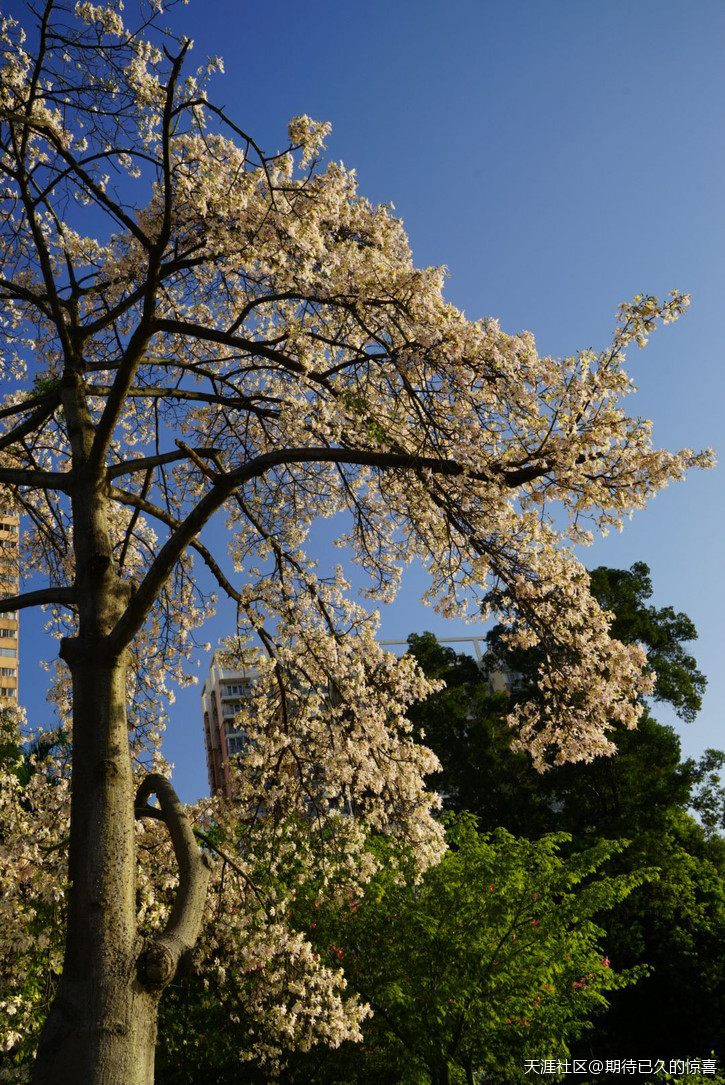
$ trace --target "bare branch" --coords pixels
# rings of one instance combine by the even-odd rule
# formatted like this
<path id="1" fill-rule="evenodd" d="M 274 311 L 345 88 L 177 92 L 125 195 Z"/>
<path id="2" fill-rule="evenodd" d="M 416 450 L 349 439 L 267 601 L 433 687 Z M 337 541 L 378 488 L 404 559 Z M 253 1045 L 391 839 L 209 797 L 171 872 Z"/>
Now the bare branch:
<path id="1" fill-rule="evenodd" d="M 10 446 L 19 441 L 27 435 L 39 429 L 52 415 L 59 402 L 53 397 L 50 401 L 41 406 L 28 419 L 0 437 L 0 450 Z"/>
<path id="2" fill-rule="evenodd" d="M 32 606 L 45 605 L 61 605 L 72 609 L 76 603 L 76 597 L 75 590 L 70 587 L 51 587 L 13 596 L 3 597 L 0 601 L 0 605 L 3 611 L 18 611 Z"/>
<path id="3" fill-rule="evenodd" d="M 238 863 L 233 860 L 227 851 L 223 849 L 206 833 L 201 830 L 194 828 L 193 830 L 195 837 L 201 841 L 214 851 L 237 873 L 238 873 L 248 887 L 252 890 L 262 906 L 266 908 L 267 904 L 261 892 L 249 876 Z"/>
<path id="4" fill-rule="evenodd" d="M 190 458 L 190 450 L 180 450 L 175 452 L 171 452 L 127 461 L 110 466 L 106 472 L 106 477 L 110 480 L 121 476 L 180 461 Z M 212 457 L 218 455 L 218 450 L 204 448 L 193 450 L 198 457 Z"/>
<path id="5" fill-rule="evenodd" d="M 18 468 L 0 467 L 0 482 L 11 485 L 22 486 L 38 489 L 54 490 L 69 493 L 71 488 L 70 475 L 58 472 L 44 472 L 39 470 Z"/>
<path id="6" fill-rule="evenodd" d="M 56 153 L 63 159 L 85 188 L 92 193 L 97 202 L 120 224 L 126 227 L 147 251 L 151 246 L 151 242 L 144 232 L 139 228 L 134 219 L 125 212 L 120 204 L 110 198 L 83 167 L 82 161 L 75 158 L 65 147 L 50 123 L 27 115 L 19 114 L 9 110 L 0 110 L 0 119 L 19 125 L 26 131 L 36 131 L 41 133 L 53 147 Z M 55 292 L 54 287 L 50 285 L 49 290 L 52 299 Z"/>
<path id="7" fill-rule="evenodd" d="M 37 406 L 47 406 L 51 404 L 55 407 L 60 403 L 60 393 L 59 389 L 30 396 L 20 402 L 0 409 L 0 418 L 7 417 L 26 412 Z"/>

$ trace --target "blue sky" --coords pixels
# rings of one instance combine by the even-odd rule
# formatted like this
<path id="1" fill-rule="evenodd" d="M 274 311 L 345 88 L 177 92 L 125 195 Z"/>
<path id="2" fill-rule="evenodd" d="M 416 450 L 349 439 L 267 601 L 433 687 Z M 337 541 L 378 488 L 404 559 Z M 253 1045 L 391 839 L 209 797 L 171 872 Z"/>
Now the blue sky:
<path id="1" fill-rule="evenodd" d="M 439 0 L 279 2 L 266 6 L 223 0 L 194 0 L 170 13 L 169 22 L 195 40 L 193 57 L 222 54 L 227 72 L 217 83 L 216 96 L 267 151 L 283 147 L 288 117 L 302 112 L 334 124 L 327 154 L 357 169 L 362 192 L 375 202 L 392 202 L 407 227 L 416 264 L 448 266 L 447 296 L 471 317 L 496 316 L 506 331 L 533 330 L 541 352 L 562 356 L 584 347 L 606 347 L 618 304 L 638 293 L 667 294 L 674 286 L 692 293 L 692 309 L 683 320 L 654 334 L 646 351 L 632 351 L 628 365 L 640 390 L 629 409 L 654 421 L 655 442 L 671 448 L 713 446 L 721 455 L 725 385 L 721 323 L 725 300 L 725 5 L 719 0 L 701 0 L 686 6 L 671 0 L 453 0 L 444 6 Z M 722 471 L 714 470 L 667 489 L 619 535 L 599 542 L 584 555 L 587 564 L 624 567 L 639 559 L 651 565 L 657 605 L 671 605 L 691 615 L 701 635 L 694 652 L 709 681 L 705 706 L 695 725 L 677 724 L 687 756 L 725 745 L 720 709 L 725 693 L 723 658 L 725 599 L 719 546 L 724 527 Z M 181 796 L 190 801 L 207 789 L 198 690 L 177 699 L 167 746 Z M 382 635 L 393 640 L 427 628 L 444 637 L 477 631 L 445 622 L 417 602 L 424 587 L 413 569 L 399 601 L 383 615 Z M 39 621 L 23 615 L 21 687 L 23 699 L 38 722 L 48 715 L 38 694 Z M 201 637 L 214 639 L 225 627 L 220 619 Z M 13 2 L 2 9 L 16 14 L 22 5 Z"/>

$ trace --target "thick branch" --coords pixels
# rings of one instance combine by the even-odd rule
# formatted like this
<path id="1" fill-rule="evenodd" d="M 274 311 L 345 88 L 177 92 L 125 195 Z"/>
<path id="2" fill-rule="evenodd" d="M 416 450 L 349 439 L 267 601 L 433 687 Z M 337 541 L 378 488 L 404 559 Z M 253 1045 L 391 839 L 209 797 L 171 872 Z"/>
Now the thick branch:
<path id="1" fill-rule="evenodd" d="M 225 396 L 213 393 L 206 393 L 194 390 L 181 388 L 145 387 L 131 387 L 126 394 L 129 398 L 176 400 L 207 403 L 237 409 L 246 409 L 255 413 L 260 416 L 277 417 L 278 411 L 257 406 L 257 400 L 271 397 L 253 396 Z M 93 390 L 100 395 L 107 394 L 110 390 L 110 386 L 98 385 L 93 385 Z M 149 359 L 143 358 L 144 363 Z"/>
<path id="2" fill-rule="evenodd" d="M 122 462 L 109 467 L 106 473 L 109 480 L 123 475 L 155 468 L 167 464 L 181 461 L 189 458 L 189 454 L 184 451 L 176 451 Z M 201 457 L 212 457 L 218 454 L 218 450 L 212 449 L 197 449 L 195 454 Z"/>
<path id="3" fill-rule="evenodd" d="M 26 486 L 32 488 L 70 492 L 71 485 L 69 474 L 57 472 L 46 472 L 29 468 L 19 468 L 1 467 L 0 472 L 0 483 L 19 486 Z"/>
<path id="4" fill-rule="evenodd" d="M 10 280 L 4 278 L 0 278 L 0 288 L 6 291 L 7 295 L 12 298 L 17 298 L 27 302 L 35 307 L 49 320 L 53 320 L 52 311 L 45 303 L 48 299 L 47 296 L 41 296 L 26 288 Z"/>
<path id="5" fill-rule="evenodd" d="M 27 412 L 33 408 L 39 406 L 58 406 L 60 402 L 60 393 L 58 388 L 52 392 L 41 393 L 28 397 L 22 401 L 0 409 L 0 418 L 6 417 Z"/>
<path id="6" fill-rule="evenodd" d="M 212 342 L 242 350 L 252 355 L 266 358 L 287 370 L 314 380 L 320 377 L 305 369 L 303 365 L 287 355 L 258 341 L 248 339 L 216 329 L 190 322 L 172 319 L 157 319 L 154 324 L 157 331 L 188 336 L 200 341 Z"/>
<path id="7" fill-rule="evenodd" d="M 39 429 L 52 415 L 59 401 L 54 398 L 50 403 L 46 403 L 31 415 L 28 419 L 0 437 L 0 450 L 13 444 L 29 434 Z"/>
<path id="8" fill-rule="evenodd" d="M 138 512 L 142 512 L 155 518 L 173 530 L 177 530 L 180 526 L 180 521 L 164 510 L 145 499 L 142 495 L 137 495 L 113 486 L 110 492 L 113 499 L 132 508 Z M 240 602 L 241 596 L 228 579 L 211 553 L 198 539 L 193 539 L 189 546 L 200 555 L 219 585 L 232 600 Z"/>
<path id="9" fill-rule="evenodd" d="M 161 228 L 154 246 L 154 272 L 158 272 L 162 255 L 170 237 L 173 201 L 173 182 L 171 162 L 171 143 L 174 97 L 180 71 L 186 54 L 191 45 L 190 39 L 184 39 L 180 52 L 173 58 L 170 76 L 167 84 L 162 122 L 162 157 L 163 179 L 163 215 Z"/>
<path id="10" fill-rule="evenodd" d="M 107 396 L 101 417 L 96 425 L 92 447 L 88 459 L 88 464 L 91 470 L 98 470 L 109 446 L 114 428 L 126 399 L 127 394 L 150 339 L 149 325 L 142 320 L 135 330 L 131 337 L 118 370 L 113 384 Z"/>
<path id="11" fill-rule="evenodd" d="M 196 942 L 201 925 L 210 870 L 210 860 L 197 846 L 193 829 L 170 782 L 162 775 L 154 773 L 145 777 L 137 792 L 135 802 L 135 814 L 137 818 L 158 817 L 160 813 L 146 801 L 154 793 L 159 801 L 161 817 L 168 829 L 179 870 L 179 885 L 176 897 L 165 929 L 148 944 L 139 961 L 140 978 L 150 987 L 157 990 L 165 986 L 173 979 L 183 955 L 192 950 Z"/>
<path id="12" fill-rule="evenodd" d="M 90 339 L 113 324 L 131 308 L 144 298 L 148 284 L 143 282 L 97 318 L 85 324 L 79 331 L 80 340 Z M 200 246 L 196 245 L 188 248 L 185 256 L 171 259 L 161 266 L 158 275 L 159 284 L 178 272 L 192 268 L 206 261 L 207 257 L 203 256 L 192 259 L 188 255 Z M 124 278 L 114 278 L 106 281 L 100 281 L 84 290 L 83 294 L 100 294 L 105 296 L 105 291 L 110 287 L 116 286 L 122 282 L 127 289 L 129 285 Z M 86 368 L 87 373 L 94 370 L 93 363 Z M 108 368 L 101 365 L 101 369 Z"/>
<path id="13" fill-rule="evenodd" d="M 2 611 L 18 611 L 32 606 L 54 604 L 72 607 L 76 604 L 75 589 L 68 587 L 51 587 L 4 598 L 0 600 Z"/>

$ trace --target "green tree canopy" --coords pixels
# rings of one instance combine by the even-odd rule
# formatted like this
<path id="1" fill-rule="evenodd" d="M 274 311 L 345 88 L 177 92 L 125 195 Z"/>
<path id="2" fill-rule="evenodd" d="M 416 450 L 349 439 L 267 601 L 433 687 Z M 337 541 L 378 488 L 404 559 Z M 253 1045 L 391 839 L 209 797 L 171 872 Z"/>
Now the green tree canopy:
<path id="1" fill-rule="evenodd" d="M 511 732 L 505 721 L 513 700 L 533 695 L 540 654 L 537 648 L 509 650 L 499 627 L 489 637 L 491 652 L 483 673 L 473 660 L 437 643 L 430 634 L 410 636 L 411 649 L 428 673 L 446 681 L 447 687 L 410 711 L 444 766 L 436 781 L 448 809 L 473 811 L 487 830 L 500 825 L 517 834 L 534 838 L 549 832 L 570 832 L 574 849 L 586 848 L 599 837 L 627 839 L 631 844 L 607 869 L 624 871 L 653 866 L 660 870 L 658 881 L 643 885 L 605 919 L 607 951 L 618 967 L 651 964 L 653 972 L 634 987 L 615 994 L 611 1009 L 599 1020 L 592 1034 L 592 1054 L 627 1050 L 632 1056 L 654 1047 L 678 1056 L 725 1050 L 725 845 L 716 832 L 722 825 L 725 793 L 719 775 L 725 755 L 710 749 L 698 761 L 682 758 L 679 738 L 672 727 L 659 723 L 647 708 L 636 730 L 616 732 L 616 755 L 587 764 L 561 765 L 542 775 L 533 770 L 528 755 L 510 750 Z M 649 605 L 652 587 L 648 566 L 638 562 L 629 570 L 595 569 L 590 582 L 602 606 L 614 614 L 612 629 L 621 639 L 645 644 L 650 664 L 659 674 L 653 694 L 689 722 L 699 707 L 706 680 L 685 647 L 697 634 L 687 615 Z M 507 676 L 511 693 L 492 693 L 487 678 L 498 670 Z"/>
<path id="2" fill-rule="evenodd" d="M 373 1010 L 363 1025 L 362 1043 L 293 1054 L 278 1080 L 285 1085 L 471 1085 L 483 1071 L 486 1080 L 519 1083 L 525 1057 L 565 1056 L 572 1040 L 587 1030 L 590 1018 L 605 1009 L 609 996 L 636 978 L 615 971 L 599 945 L 603 932 L 597 920 L 642 881 L 642 875 L 602 876 L 601 866 L 616 847 L 603 843 L 569 858 L 560 853 L 566 837 L 549 836 L 539 841 L 517 840 L 503 830 L 484 836 L 477 832 L 474 818 L 467 814 L 449 822 L 447 855 L 418 882 L 401 879 L 394 869 L 384 867 L 361 896 L 327 892 L 309 900 L 300 921 L 321 957 L 344 968 L 349 985 Z M 184 1060 L 184 1070 L 173 1071 L 175 1047 L 183 1037 L 184 987 L 163 1039 L 169 1065 L 160 1082 L 175 1085 L 211 1081 L 229 1085 L 237 1082 L 239 1042 L 244 1043 L 243 1030 L 216 1030 L 214 1017 L 204 1020 L 196 1054 Z M 207 1078 L 203 1066 L 215 1064 L 216 1070 Z M 223 1021 L 223 1006 L 215 1019 Z"/>

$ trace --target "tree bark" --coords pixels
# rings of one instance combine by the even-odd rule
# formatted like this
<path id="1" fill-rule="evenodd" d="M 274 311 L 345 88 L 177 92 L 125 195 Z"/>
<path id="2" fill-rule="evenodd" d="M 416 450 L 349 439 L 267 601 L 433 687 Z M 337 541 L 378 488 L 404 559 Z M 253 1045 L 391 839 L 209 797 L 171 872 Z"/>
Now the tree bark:
<path id="1" fill-rule="evenodd" d="M 168 825 L 180 869 L 180 887 L 167 929 L 146 943 L 138 936 L 136 918 L 135 790 L 130 758 L 126 717 L 126 657 L 107 658 L 97 640 L 93 651 L 85 651 L 80 637 L 65 642 L 61 653 L 72 668 L 74 695 L 74 771 L 72 780 L 69 908 L 66 949 L 62 979 L 42 1035 L 32 1085 L 153 1085 L 158 1005 L 163 987 L 172 980 L 183 953 L 194 945 L 201 921 L 208 871 L 170 783 L 156 776 L 144 785 L 143 797 L 163 791 L 161 815 Z"/>
<path id="2" fill-rule="evenodd" d="M 64 643 L 62 653 L 72 669 L 74 698 L 73 765 L 69 867 L 70 890 L 66 948 L 62 978 L 43 1033 L 33 1080 L 36 1085 L 63 1085 L 81 1082 L 96 1085 L 149 1085 L 153 1080 L 153 1048 L 155 1041 L 155 996 L 146 993 L 135 974 L 139 947 L 136 933 L 134 796 L 126 720 L 126 659 L 103 659 L 100 651 L 84 651 L 80 637 Z"/>
<path id="3" fill-rule="evenodd" d="M 431 1075 L 432 1085 L 449 1085 L 450 1077 L 450 1069 L 448 1063 L 446 1062 L 430 1069 Z"/>

